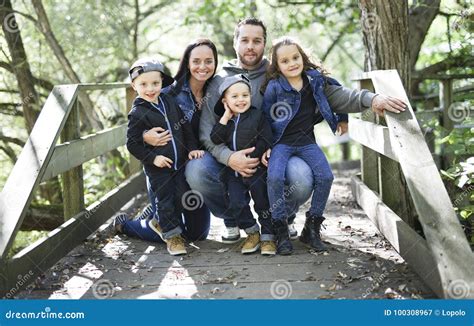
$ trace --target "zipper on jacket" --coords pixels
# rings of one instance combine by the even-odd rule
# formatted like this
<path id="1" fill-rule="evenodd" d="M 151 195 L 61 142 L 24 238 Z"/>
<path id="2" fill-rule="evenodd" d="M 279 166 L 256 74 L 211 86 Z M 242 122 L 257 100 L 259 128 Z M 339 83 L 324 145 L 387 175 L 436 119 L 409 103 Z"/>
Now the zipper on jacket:
<path id="1" fill-rule="evenodd" d="M 239 113 L 234 123 L 233 140 L 233 150 L 236 151 L 237 151 L 237 145 L 236 140 L 238 124 L 240 119 L 240 113 Z M 238 177 L 238 172 L 235 172 L 235 176 Z"/>
<path id="2" fill-rule="evenodd" d="M 171 138 L 174 154 L 174 159 L 175 157 L 173 164 L 175 170 L 177 170 L 178 158 L 177 148 L 171 126 L 167 116 L 165 103 L 164 103 L 163 99 L 159 95 L 160 103 L 162 103 L 163 109 L 163 113 L 158 106 L 155 105 L 157 104 L 151 103 L 153 107 L 157 109 L 164 117 L 169 131 L 172 138 Z"/>

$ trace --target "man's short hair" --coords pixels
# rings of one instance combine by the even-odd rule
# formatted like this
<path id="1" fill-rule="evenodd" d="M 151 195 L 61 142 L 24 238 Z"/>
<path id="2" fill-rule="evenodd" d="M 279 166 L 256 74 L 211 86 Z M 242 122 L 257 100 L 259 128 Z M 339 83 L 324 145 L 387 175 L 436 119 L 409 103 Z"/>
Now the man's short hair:
<path id="1" fill-rule="evenodd" d="M 235 43 L 239 36 L 240 30 L 240 26 L 245 25 L 250 25 L 261 26 L 263 30 L 264 42 L 266 45 L 267 34 L 266 27 L 262 20 L 259 19 L 254 17 L 251 17 L 240 20 L 236 26 L 234 32 L 234 43 Z"/>

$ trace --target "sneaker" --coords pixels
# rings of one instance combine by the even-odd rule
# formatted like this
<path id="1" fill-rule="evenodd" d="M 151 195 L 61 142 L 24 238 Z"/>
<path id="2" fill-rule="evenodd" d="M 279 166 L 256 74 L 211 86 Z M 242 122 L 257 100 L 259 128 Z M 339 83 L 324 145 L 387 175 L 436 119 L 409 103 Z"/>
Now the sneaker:
<path id="1" fill-rule="evenodd" d="M 153 217 L 153 209 L 151 205 L 152 204 L 148 204 L 142 212 L 142 213 L 136 216 L 135 219 L 135 220 L 150 219 Z"/>
<path id="2" fill-rule="evenodd" d="M 117 233 L 121 233 L 123 232 L 122 228 L 124 224 L 128 221 L 128 215 L 123 213 L 119 214 L 115 217 L 113 222 L 112 225 L 114 229 Z"/>
<path id="3" fill-rule="evenodd" d="M 226 227 L 225 235 L 221 236 L 222 242 L 222 243 L 229 244 L 233 244 L 239 241 L 240 239 L 240 229 L 237 227 Z"/>
<path id="4" fill-rule="evenodd" d="M 187 254 L 187 253 L 184 240 L 181 236 L 182 235 L 176 235 L 166 240 L 167 245 L 167 249 L 170 254 L 174 256 Z"/>
<path id="5" fill-rule="evenodd" d="M 260 236 L 259 232 L 255 232 L 248 235 L 242 246 L 241 252 L 244 254 L 253 253 L 257 251 L 260 247 Z"/>
<path id="6" fill-rule="evenodd" d="M 162 230 L 157 220 L 153 218 L 153 219 L 149 221 L 149 227 L 159 235 L 162 240 L 166 242 L 162 234 Z"/>
<path id="7" fill-rule="evenodd" d="M 274 241 L 262 241 L 260 245 L 261 253 L 262 255 L 267 256 L 271 256 L 276 255 L 276 249 L 277 251 L 276 245 Z"/>
<path id="8" fill-rule="evenodd" d="M 293 240 L 297 239 L 298 237 L 298 233 L 295 227 L 294 223 L 290 224 L 288 224 L 289 234 L 290 239 Z"/>

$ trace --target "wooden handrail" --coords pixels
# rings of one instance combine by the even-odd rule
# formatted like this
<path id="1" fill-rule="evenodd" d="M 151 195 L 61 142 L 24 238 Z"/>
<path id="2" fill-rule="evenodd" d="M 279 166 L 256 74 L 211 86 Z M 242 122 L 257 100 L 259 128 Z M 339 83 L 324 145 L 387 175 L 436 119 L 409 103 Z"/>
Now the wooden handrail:
<path id="1" fill-rule="evenodd" d="M 428 148 L 397 71 L 392 69 L 383 71 L 374 71 L 362 74 L 361 79 L 366 83 L 371 82 L 376 92 L 381 94 L 393 96 L 401 99 L 408 104 L 408 110 L 400 114 L 385 112 L 385 119 L 388 127 L 382 127 L 369 122 L 356 121 L 356 126 L 351 125 L 349 129 L 356 140 L 384 155 L 398 159 L 426 238 L 427 245 L 432 254 L 441 279 L 442 289 L 435 289 L 445 298 L 453 298 L 452 285 L 461 282 L 466 285 L 467 297 L 474 298 L 474 256 L 467 241 L 434 161 Z M 375 131 L 374 136 L 380 138 L 376 140 L 369 140 L 367 135 L 361 136 L 370 131 Z M 387 128 L 389 132 L 389 140 L 386 139 L 385 130 L 379 128 Z M 383 166 L 371 170 L 376 174 Z M 364 127 L 365 131 L 353 130 Z M 386 155 L 391 152 L 395 155 Z M 350 124 L 355 121 L 351 119 Z"/>
<path id="2" fill-rule="evenodd" d="M 110 84 L 76 84 L 55 86 L 48 97 L 31 133 L 10 174 L 0 195 L 0 259 L 5 259 L 8 252 L 20 227 L 27 209 L 32 201 L 34 192 L 40 183 L 62 173 L 66 173 L 87 161 L 125 144 L 125 125 L 120 126 L 78 139 L 72 139 L 63 132 L 63 136 L 69 137 L 67 142 L 56 146 L 59 137 L 68 120 L 73 118 L 70 114 L 75 109 L 77 96 L 80 91 L 126 88 L 131 88 L 128 83 L 112 83 Z M 127 102 L 132 93 L 127 90 Z M 76 124 L 70 127 L 76 129 Z M 73 138 L 76 134 L 72 132 Z"/>
<path id="3" fill-rule="evenodd" d="M 127 113 L 135 94 L 128 83 L 112 83 L 110 84 L 80 84 L 55 86 L 50 94 L 16 163 L 0 195 L 0 295 L 4 295 L 12 287 L 18 290 L 17 275 L 28 273 L 33 276 L 39 275 L 54 264 L 93 232 L 107 219 L 139 192 L 146 191 L 144 176 L 140 171 L 138 163 L 133 161 L 130 167 L 131 172 L 135 173 L 88 208 L 84 208 L 84 193 L 83 189 L 82 164 L 125 144 L 126 140 L 126 124 L 124 124 L 83 137 L 79 137 L 78 105 L 77 98 L 81 91 L 105 90 L 125 88 L 125 102 Z M 10 259 L 6 258 L 39 183 L 61 174 L 65 188 L 63 192 L 65 213 L 72 217 L 50 233 L 46 237 L 35 242 Z M 63 143 L 56 145 L 60 136 Z M 26 282 L 20 286 L 27 286 Z"/>

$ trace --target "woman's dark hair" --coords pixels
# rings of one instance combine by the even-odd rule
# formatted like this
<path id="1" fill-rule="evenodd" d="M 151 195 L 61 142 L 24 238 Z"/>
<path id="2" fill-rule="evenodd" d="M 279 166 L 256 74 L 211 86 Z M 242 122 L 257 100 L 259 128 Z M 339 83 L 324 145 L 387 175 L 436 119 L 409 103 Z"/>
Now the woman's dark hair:
<path id="1" fill-rule="evenodd" d="M 211 76 L 205 83 L 204 88 L 204 92 L 205 92 L 209 82 L 215 74 L 217 69 L 218 61 L 218 56 L 216 47 L 214 43 L 208 39 L 204 38 L 200 38 L 195 40 L 187 45 L 180 61 L 179 67 L 177 72 L 174 78 L 176 81 L 176 85 L 174 91 L 177 95 L 181 90 L 184 82 L 190 78 L 189 61 L 192 50 L 197 47 L 202 45 L 207 46 L 212 50 L 214 58 L 215 63 L 215 67 L 214 71 Z"/>
<path id="2" fill-rule="evenodd" d="M 324 68 L 321 64 L 316 64 L 312 62 L 309 57 L 295 39 L 287 36 L 284 36 L 274 41 L 272 47 L 270 51 L 270 64 L 267 69 L 265 81 L 261 87 L 260 92 L 264 93 L 269 81 L 273 79 L 277 79 L 281 73 L 278 67 L 278 63 L 277 52 L 280 47 L 290 45 L 294 45 L 297 47 L 298 51 L 302 57 L 303 63 L 303 71 L 314 69 L 320 71 L 325 78 L 329 74 Z"/>

